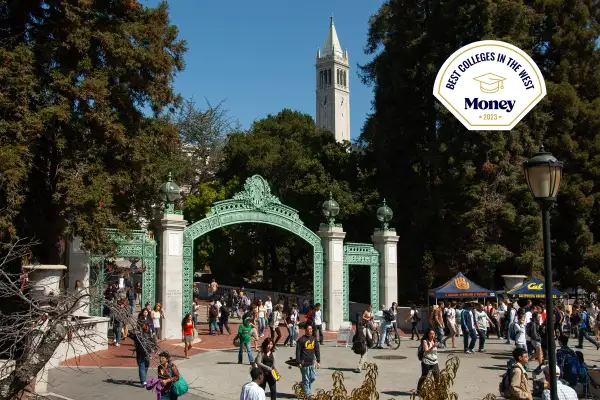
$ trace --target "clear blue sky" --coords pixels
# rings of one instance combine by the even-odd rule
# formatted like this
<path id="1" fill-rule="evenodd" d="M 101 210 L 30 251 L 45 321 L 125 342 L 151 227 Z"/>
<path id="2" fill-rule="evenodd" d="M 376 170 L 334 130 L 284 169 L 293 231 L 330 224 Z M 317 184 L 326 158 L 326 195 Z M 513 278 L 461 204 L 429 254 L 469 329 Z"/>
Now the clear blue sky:
<path id="1" fill-rule="evenodd" d="M 181 37 L 187 41 L 189 50 L 185 58 L 187 68 L 176 78 L 176 89 L 186 98 L 193 98 L 202 106 L 206 105 L 204 98 L 215 104 L 223 99 L 231 117 L 238 119 L 244 128 L 249 128 L 253 121 L 287 108 L 307 113 L 315 117 L 315 65 L 317 47 L 323 47 L 329 26 L 329 16 L 333 14 L 341 45 L 348 50 L 351 69 L 350 79 L 351 99 L 351 134 L 353 139 L 358 138 L 367 114 L 371 111 L 372 90 L 359 81 L 357 64 L 364 64 L 372 58 L 364 54 L 369 17 L 380 7 L 384 0 L 306 0 L 299 2 L 276 0 L 243 1 L 197 0 L 170 0 L 171 20 L 179 28 Z M 143 4 L 154 6 L 159 0 L 145 0 Z"/>

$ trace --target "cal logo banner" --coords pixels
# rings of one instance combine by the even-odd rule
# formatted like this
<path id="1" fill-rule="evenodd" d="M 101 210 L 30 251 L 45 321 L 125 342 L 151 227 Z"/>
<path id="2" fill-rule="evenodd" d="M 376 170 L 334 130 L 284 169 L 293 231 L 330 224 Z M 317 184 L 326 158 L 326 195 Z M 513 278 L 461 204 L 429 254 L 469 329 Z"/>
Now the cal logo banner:
<path id="1" fill-rule="evenodd" d="M 541 283 L 537 284 L 533 282 L 527 285 L 528 290 L 529 289 L 532 290 L 543 290 L 543 283 Z"/>
<path id="2" fill-rule="evenodd" d="M 533 60 L 522 50 L 506 42 L 489 40 L 472 43 L 461 48 L 449 57 L 437 74 L 433 92 L 434 96 L 469 130 L 511 130 L 546 94 L 546 86 L 540 70 Z"/>
<path id="3" fill-rule="evenodd" d="M 470 285 L 468 281 L 463 277 L 456 277 L 454 281 L 456 288 L 462 290 L 468 290 L 470 287 Z"/>

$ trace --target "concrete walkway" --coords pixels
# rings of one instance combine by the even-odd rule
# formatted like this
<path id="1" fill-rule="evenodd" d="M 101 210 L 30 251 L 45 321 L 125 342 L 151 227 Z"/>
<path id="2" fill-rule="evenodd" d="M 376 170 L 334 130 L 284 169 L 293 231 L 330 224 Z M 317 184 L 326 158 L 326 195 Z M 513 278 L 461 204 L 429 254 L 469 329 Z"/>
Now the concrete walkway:
<path id="1" fill-rule="evenodd" d="M 204 400 L 223 399 L 237 399 L 242 385 L 249 380 L 248 356 L 244 354 L 244 365 L 237 365 L 237 350 L 206 350 L 202 353 L 193 356 L 188 360 L 175 361 L 191 388 L 190 394 L 183 398 Z M 107 399 L 125 398 L 154 399 L 153 395 L 138 386 L 137 368 L 85 368 L 63 367 L 50 372 L 49 390 L 68 399 L 81 400 L 90 398 Z M 513 347 L 495 339 L 489 339 L 486 344 L 487 352 L 465 355 L 460 349 L 440 350 L 440 361 L 441 367 L 450 355 L 457 355 L 460 359 L 460 366 L 453 389 L 461 400 L 472 400 L 481 399 L 488 393 L 498 395 L 498 385 Z M 379 368 L 377 386 L 382 399 L 408 399 L 421 374 L 416 341 L 403 340 L 399 350 L 370 350 L 368 362 L 375 361 Z M 322 347 L 322 361 L 315 388 L 330 390 L 332 385 L 331 374 L 338 370 L 343 372 L 348 392 L 362 384 L 364 373 L 358 374 L 351 371 L 356 367 L 359 357 L 348 348 L 335 346 L 333 341 Z M 282 378 L 278 385 L 278 398 L 294 398 L 291 385 L 300 380 L 299 369 L 290 369 L 282 363 L 294 355 L 293 348 L 279 348 L 277 358 Z M 600 353 L 586 343 L 583 351 L 588 365 L 600 365 Z M 381 359 L 389 356 L 394 359 Z M 150 375 L 156 375 L 153 370 Z"/>

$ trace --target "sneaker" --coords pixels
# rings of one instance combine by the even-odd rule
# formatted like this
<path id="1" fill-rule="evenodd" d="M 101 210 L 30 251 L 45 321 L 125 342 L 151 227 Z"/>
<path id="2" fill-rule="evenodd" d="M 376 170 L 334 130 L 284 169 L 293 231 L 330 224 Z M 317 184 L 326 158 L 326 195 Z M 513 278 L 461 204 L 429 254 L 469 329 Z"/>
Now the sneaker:
<path id="1" fill-rule="evenodd" d="M 243 364 L 243 362 L 242 361 L 238 361 L 238 364 Z"/>
<path id="2" fill-rule="evenodd" d="M 120 346 L 120 343 L 115 343 L 115 346 L 118 347 Z"/>
<path id="3" fill-rule="evenodd" d="M 487 352 L 486 351 L 485 349 L 481 349 L 479 350 L 478 351 L 478 352 L 483 353 Z"/>
<path id="4" fill-rule="evenodd" d="M 469 351 L 468 349 L 469 354 L 474 354 L 474 351 L 470 349 Z"/>
<path id="5" fill-rule="evenodd" d="M 143 382 L 141 386 L 144 387 L 148 386 L 147 385 L 147 382 Z"/>

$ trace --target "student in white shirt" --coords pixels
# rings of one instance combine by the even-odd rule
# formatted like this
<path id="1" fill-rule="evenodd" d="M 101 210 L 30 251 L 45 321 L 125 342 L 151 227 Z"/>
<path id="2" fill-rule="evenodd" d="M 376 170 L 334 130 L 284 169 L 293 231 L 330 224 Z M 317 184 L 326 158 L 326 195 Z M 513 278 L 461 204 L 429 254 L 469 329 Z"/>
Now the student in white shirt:
<path id="1" fill-rule="evenodd" d="M 270 320 L 272 316 L 273 310 L 273 305 L 270 296 L 267 296 L 267 299 L 264 305 L 266 309 L 266 316 L 267 324 L 270 325 Z"/>
<path id="2" fill-rule="evenodd" d="M 258 367 L 253 367 L 250 372 L 251 377 L 252 381 L 244 385 L 242 388 L 240 396 L 240 400 L 265 400 L 265 391 L 260 386 L 263 382 L 264 378 L 264 374 L 262 369 Z"/>
<path id="3" fill-rule="evenodd" d="M 313 317 L 315 332 L 315 338 L 318 338 L 319 341 L 320 345 L 323 345 L 324 337 L 322 327 L 322 314 L 321 307 L 320 303 L 317 303 L 314 308 L 313 311 Z M 318 333 L 318 337 L 317 336 L 317 331 Z"/>

